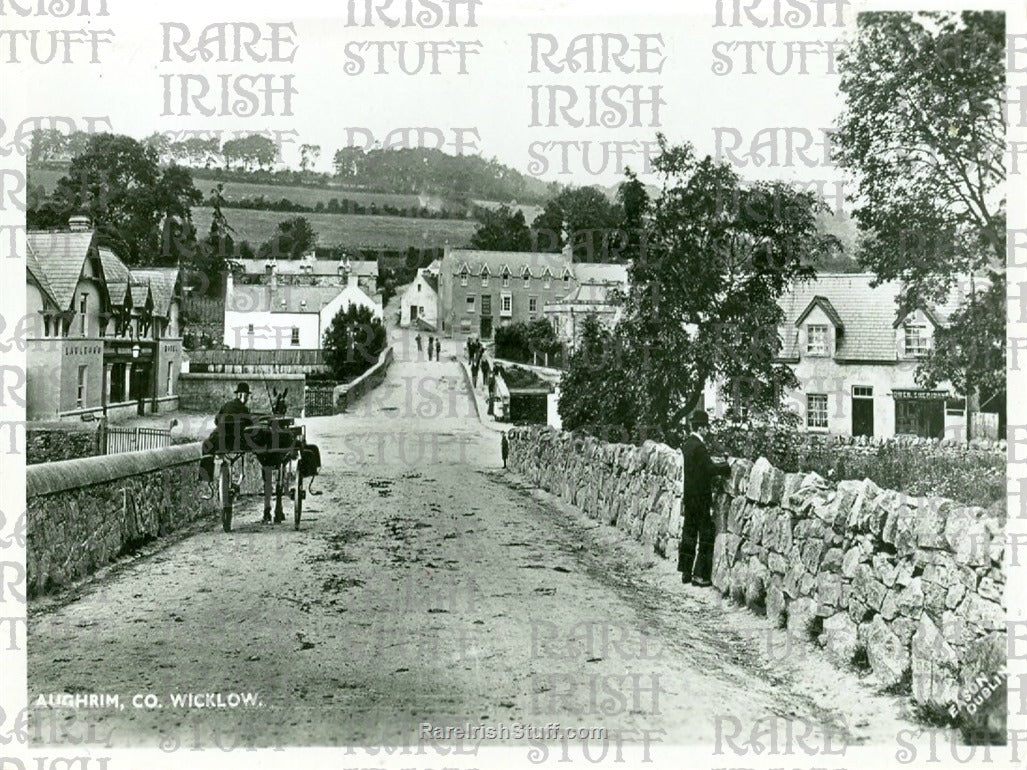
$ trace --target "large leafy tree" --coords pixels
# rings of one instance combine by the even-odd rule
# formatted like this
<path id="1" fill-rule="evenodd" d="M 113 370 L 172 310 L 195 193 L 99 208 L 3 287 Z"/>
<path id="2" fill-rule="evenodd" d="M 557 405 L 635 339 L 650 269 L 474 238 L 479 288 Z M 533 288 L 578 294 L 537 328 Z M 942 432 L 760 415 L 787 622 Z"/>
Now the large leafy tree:
<path id="1" fill-rule="evenodd" d="M 855 41 L 840 61 L 841 87 L 846 103 L 837 130 L 837 161 L 854 175 L 858 190 L 854 215 L 865 233 L 859 260 L 882 281 L 895 280 L 902 282 L 899 313 L 946 299 L 959 281 L 966 297 L 963 308 L 950 319 L 950 327 L 936 336 L 935 352 L 917 373 L 925 385 L 947 379 L 967 394 L 1000 380 L 1004 369 L 1004 305 L 993 298 L 993 286 L 1004 282 L 1005 239 L 1004 90 L 1004 13 L 985 11 L 955 13 L 861 13 Z"/>
<path id="2" fill-rule="evenodd" d="M 270 239 L 262 244 L 258 250 L 258 258 L 268 258 L 297 259 L 315 246 L 318 237 L 306 217 L 298 216 L 277 223 L 276 230 Z"/>
<path id="3" fill-rule="evenodd" d="M 347 381 L 358 376 L 375 364 L 381 351 L 385 349 L 387 342 L 386 330 L 381 321 L 375 317 L 369 308 L 356 305 L 350 305 L 338 312 L 324 333 L 323 346 L 325 362 L 334 377 L 340 380 Z"/>
<path id="4" fill-rule="evenodd" d="M 616 330 L 625 350 L 638 412 L 633 429 L 649 437 L 672 442 L 682 439 L 685 417 L 699 405 L 705 387 L 712 379 L 724 383 L 726 397 L 756 412 L 776 410 L 784 389 L 797 385 L 792 369 L 775 361 L 782 345 L 777 332 L 784 319 L 777 299 L 792 285 L 815 275 L 810 266 L 836 245 L 834 238 L 821 232 L 816 221 L 824 206 L 810 193 L 801 193 L 782 183 L 744 183 L 728 165 L 696 156 L 690 144 L 674 146 L 659 134 L 660 153 L 653 162 L 663 181 L 660 195 L 652 201 L 646 216 L 646 248 L 632 260 L 629 270 L 631 290 L 625 299 L 624 316 Z"/>
<path id="5" fill-rule="evenodd" d="M 195 187 L 187 170 L 175 165 L 160 167 L 155 149 L 126 136 L 107 134 L 91 135 L 81 153 L 73 158 L 67 175 L 59 180 L 49 207 L 49 212 L 60 211 L 64 218 L 78 211 L 86 211 L 97 230 L 99 243 L 110 248 L 129 265 L 173 263 L 180 257 L 182 249 L 189 250 L 191 236 L 191 207 L 202 202 L 202 195 Z M 35 215 L 30 210 L 27 217 L 29 226 L 46 225 L 32 221 Z"/>
<path id="6" fill-rule="evenodd" d="M 575 262 L 610 262 L 610 253 L 618 251 L 624 217 L 624 212 L 618 204 L 610 200 L 606 193 L 596 186 L 575 188 L 566 188 L 547 201 L 543 210 L 532 223 L 532 234 L 535 241 L 534 250 L 559 253 L 569 242 L 572 248 Z"/>
<path id="7" fill-rule="evenodd" d="M 471 248 L 485 250 L 526 252 L 532 249 L 531 235 L 523 213 L 519 208 L 515 210 L 505 204 L 498 207 L 490 207 L 480 206 L 475 208 L 475 217 L 478 221 L 478 226 L 470 241 Z"/>

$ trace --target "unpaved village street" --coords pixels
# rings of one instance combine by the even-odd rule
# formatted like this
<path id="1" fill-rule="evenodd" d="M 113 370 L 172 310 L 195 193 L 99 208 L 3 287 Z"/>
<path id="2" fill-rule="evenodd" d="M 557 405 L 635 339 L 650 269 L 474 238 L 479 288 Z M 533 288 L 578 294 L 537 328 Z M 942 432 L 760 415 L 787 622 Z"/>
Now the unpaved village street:
<path id="1" fill-rule="evenodd" d="M 397 332 L 396 359 L 385 382 L 347 414 L 305 420 L 309 436 L 322 449 L 321 495 L 308 497 L 302 528 L 261 526 L 261 500 L 243 497 L 230 535 L 216 521 L 162 550 L 115 568 L 70 598 L 36 602 L 29 623 L 29 700 L 48 693 L 118 693 L 120 707 L 78 713 L 116 746 L 303 745 L 416 745 L 420 723 L 443 727 L 469 723 L 604 728 L 638 744 L 647 730 L 652 744 L 700 744 L 713 750 L 718 718 L 725 734 L 742 725 L 738 743 L 748 739 L 754 720 L 777 714 L 816 725 L 806 743 L 824 748 L 824 724 L 835 727 L 834 744 L 892 743 L 898 730 L 912 728 L 900 697 L 875 694 L 870 683 L 837 669 L 798 640 L 788 650 L 784 631 L 771 632 L 765 619 L 721 602 L 713 590 L 681 585 L 671 563 L 637 542 L 534 489 L 502 468 L 499 433 L 479 421 L 452 341 L 441 362 L 418 361 Z M 257 693 L 259 706 L 222 709 L 174 706 L 172 694 Z M 60 741 L 61 715 L 39 707 L 34 712 L 38 742 Z M 134 695 L 148 696 L 150 708 L 133 708 Z"/>

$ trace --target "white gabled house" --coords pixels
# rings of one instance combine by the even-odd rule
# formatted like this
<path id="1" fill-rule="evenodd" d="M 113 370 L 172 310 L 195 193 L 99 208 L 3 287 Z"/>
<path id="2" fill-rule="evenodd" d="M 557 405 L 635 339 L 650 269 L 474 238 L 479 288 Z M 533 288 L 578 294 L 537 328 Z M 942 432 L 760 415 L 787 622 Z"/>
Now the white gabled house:
<path id="1" fill-rule="evenodd" d="M 944 382 L 929 390 L 918 385 L 914 376 L 920 359 L 931 350 L 935 329 L 944 324 L 961 303 L 963 296 L 957 289 L 945 304 L 920 308 L 901 316 L 897 311 L 898 286 L 890 282 L 872 287 L 873 274 L 819 274 L 815 280 L 794 287 L 779 300 L 786 319 L 778 331 L 782 344 L 778 359 L 794 370 L 800 387 L 785 393 L 786 404 L 799 414 L 807 430 L 826 433 L 889 437 L 899 434 L 965 440 L 967 421 L 979 406 Z M 728 401 L 720 386 L 707 388 L 706 409 L 717 416 L 726 415 Z M 997 426 L 998 415 L 990 414 L 982 422 Z"/>
<path id="2" fill-rule="evenodd" d="M 438 323 L 438 274 L 430 272 L 428 268 L 423 268 L 418 270 L 414 280 L 406 289 L 401 297 L 400 326 L 405 328 L 425 324 L 433 330 L 437 329 Z"/>

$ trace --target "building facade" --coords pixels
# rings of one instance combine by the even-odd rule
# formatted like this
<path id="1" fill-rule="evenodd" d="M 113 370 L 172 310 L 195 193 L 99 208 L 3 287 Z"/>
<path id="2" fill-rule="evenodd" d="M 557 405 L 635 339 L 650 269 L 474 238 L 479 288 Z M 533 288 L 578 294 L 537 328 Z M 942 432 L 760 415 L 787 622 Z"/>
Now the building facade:
<path id="1" fill-rule="evenodd" d="M 316 280 L 309 280 L 309 276 L 293 271 L 280 275 L 275 262 L 268 262 L 259 282 L 237 282 L 232 274 L 226 277 L 224 345 L 231 349 L 273 350 L 278 349 L 321 349 L 325 332 L 337 313 L 353 305 L 367 307 L 377 319 L 383 319 L 382 307 L 359 286 L 359 275 L 354 271 L 341 269 L 331 276 L 325 275 Z"/>
<path id="2" fill-rule="evenodd" d="M 399 325 L 405 328 L 418 324 L 419 321 L 434 330 L 438 328 L 438 277 L 424 269 L 419 269 L 414 280 L 406 289 L 401 297 L 400 318 Z"/>
<path id="3" fill-rule="evenodd" d="M 626 282 L 626 269 L 624 265 L 575 264 L 568 253 L 508 252 L 451 249 L 447 247 L 439 266 L 439 327 L 441 332 L 456 336 L 477 336 L 485 339 L 493 337 L 496 327 L 517 322 L 526 322 L 545 317 L 545 307 L 559 302 L 584 282 L 618 282 L 622 275 Z"/>
<path id="4" fill-rule="evenodd" d="M 179 322 L 181 287 L 178 268 L 143 268 L 130 270 L 109 250 L 98 247 L 88 219 L 78 217 L 64 231 L 30 231 L 27 236 L 27 419 L 34 420 L 101 414 L 111 417 L 155 412 L 176 406 L 177 381 L 183 357 Z"/>
<path id="5" fill-rule="evenodd" d="M 821 274 L 813 281 L 792 289 L 780 299 L 786 322 L 777 332 L 782 343 L 778 361 L 792 367 L 800 386 L 785 393 L 785 404 L 798 414 L 807 431 L 865 436 L 909 435 L 965 440 L 968 420 L 977 407 L 945 382 L 927 390 L 916 383 L 915 374 L 919 362 L 932 348 L 934 332 L 963 300 L 956 291 L 946 305 L 920 308 L 902 316 L 895 310 L 899 287 L 890 283 L 872 286 L 872 274 Z M 728 409 L 728 398 L 722 385 L 707 390 L 707 407 L 722 417 Z"/>

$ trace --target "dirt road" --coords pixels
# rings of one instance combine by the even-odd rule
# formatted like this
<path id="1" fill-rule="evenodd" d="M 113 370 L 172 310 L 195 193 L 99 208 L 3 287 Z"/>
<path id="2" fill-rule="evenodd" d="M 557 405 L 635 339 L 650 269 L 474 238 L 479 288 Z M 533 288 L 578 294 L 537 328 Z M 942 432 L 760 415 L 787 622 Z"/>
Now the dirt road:
<path id="1" fill-rule="evenodd" d="M 248 498 L 237 511 L 235 531 L 226 535 L 215 520 L 200 533 L 113 571 L 70 602 L 37 602 L 29 624 L 29 700 L 51 693 L 116 693 L 119 702 L 83 713 L 114 745 L 211 745 L 215 739 L 242 745 L 372 745 L 417 742 L 421 723 L 441 726 L 491 724 L 603 728 L 632 742 L 714 745 L 718 730 L 746 741 L 755 721 L 775 715 L 811 724 L 809 743 L 825 744 L 824 730 L 834 730 L 834 743 L 892 742 L 897 730 L 912 726 L 901 717 L 903 699 L 875 694 L 853 674 L 841 673 L 797 642 L 788 650 L 782 634 L 746 610 L 722 605 L 712 590 L 681 586 L 672 566 L 613 528 L 598 524 L 502 470 L 499 435 L 478 422 L 454 350 L 445 350 L 443 363 L 411 360 L 401 351 L 384 384 L 350 414 L 306 420 L 309 435 L 322 446 L 321 496 L 309 497 L 302 530 L 260 526 L 260 501 Z M 60 741 L 59 727 L 77 717 L 42 707 L 35 710 L 38 742 Z M 247 692 L 257 703 L 231 708 L 236 696 Z"/>

